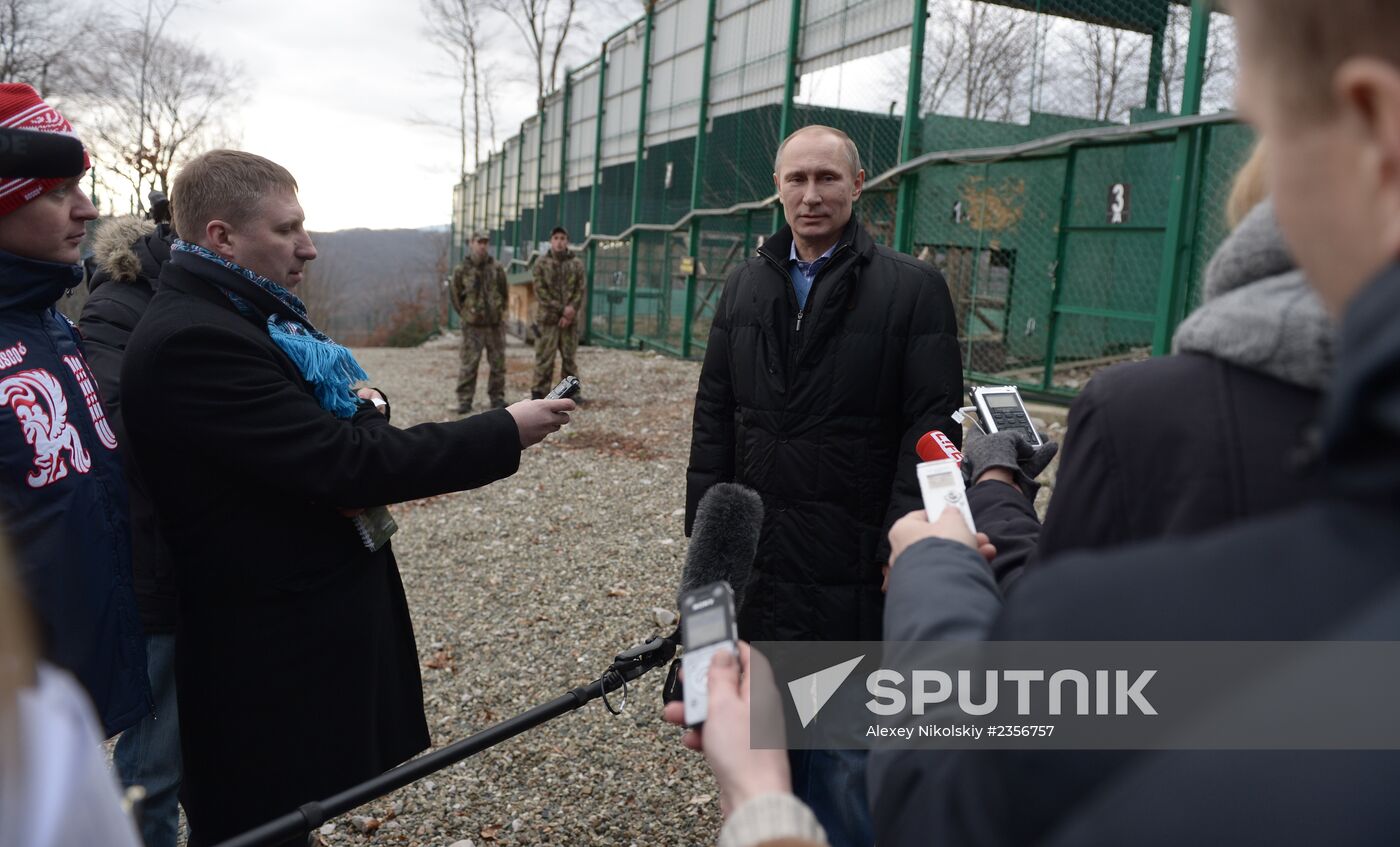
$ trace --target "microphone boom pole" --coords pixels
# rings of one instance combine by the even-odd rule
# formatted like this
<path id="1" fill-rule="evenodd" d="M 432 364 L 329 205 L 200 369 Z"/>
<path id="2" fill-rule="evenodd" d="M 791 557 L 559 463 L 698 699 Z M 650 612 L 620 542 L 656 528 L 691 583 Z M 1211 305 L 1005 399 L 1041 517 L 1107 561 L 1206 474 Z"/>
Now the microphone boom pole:
<path id="1" fill-rule="evenodd" d="M 326 821 L 456 763 L 526 731 L 579 708 L 592 701 L 606 696 L 653 669 L 663 666 L 673 658 L 680 639 L 678 630 L 669 637 L 656 636 L 617 655 L 609 669 L 596 680 L 448 746 L 398 766 L 380 775 L 323 800 L 310 802 L 291 812 L 222 843 L 217 847 L 255 847 L 309 832 Z M 621 713 L 607 703 L 610 712 Z"/>
<path id="2" fill-rule="evenodd" d="M 621 713 L 606 700 L 607 694 L 620 688 L 625 689 L 625 684 L 672 661 L 682 640 L 679 626 L 669 637 L 656 636 L 616 655 L 609 669 L 595 681 L 444 748 L 408 762 L 324 800 L 307 803 L 298 809 L 224 842 L 217 847 L 256 847 L 310 831 L 339 815 L 600 698 L 613 714 Z M 722 580 L 732 584 L 737 600 L 747 583 L 757 549 L 763 517 L 762 499 L 756 492 L 739 484 L 722 483 L 712 486 L 698 504 L 681 583 L 681 593 L 699 586 Z M 679 699 L 678 662 L 672 665 L 662 692 L 664 701 Z"/>

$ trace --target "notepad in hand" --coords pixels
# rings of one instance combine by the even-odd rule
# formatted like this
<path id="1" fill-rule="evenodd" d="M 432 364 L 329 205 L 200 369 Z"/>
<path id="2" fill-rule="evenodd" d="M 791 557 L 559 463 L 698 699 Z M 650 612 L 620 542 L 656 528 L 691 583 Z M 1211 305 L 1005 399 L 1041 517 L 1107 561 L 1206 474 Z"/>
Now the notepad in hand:
<path id="1" fill-rule="evenodd" d="M 380 550 L 397 530 L 398 526 L 389 510 L 386 506 L 377 506 L 366 509 L 358 515 L 350 518 L 365 548 L 372 552 Z"/>

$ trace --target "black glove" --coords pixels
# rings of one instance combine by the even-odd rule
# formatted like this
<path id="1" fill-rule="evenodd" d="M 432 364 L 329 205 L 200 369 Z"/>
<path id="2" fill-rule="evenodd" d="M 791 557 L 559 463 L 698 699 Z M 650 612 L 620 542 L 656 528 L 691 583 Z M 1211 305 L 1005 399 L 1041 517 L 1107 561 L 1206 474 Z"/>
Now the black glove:
<path id="1" fill-rule="evenodd" d="M 993 468 L 1002 468 L 1009 471 L 1027 498 L 1033 501 L 1041 485 L 1034 480 L 1050 463 L 1058 451 L 1058 443 L 1045 440 L 1040 447 L 1033 447 L 1021 433 L 1013 430 L 987 434 L 974 430 L 967 437 L 962 449 L 963 457 L 962 469 L 967 486 L 973 485 L 982 474 Z"/>

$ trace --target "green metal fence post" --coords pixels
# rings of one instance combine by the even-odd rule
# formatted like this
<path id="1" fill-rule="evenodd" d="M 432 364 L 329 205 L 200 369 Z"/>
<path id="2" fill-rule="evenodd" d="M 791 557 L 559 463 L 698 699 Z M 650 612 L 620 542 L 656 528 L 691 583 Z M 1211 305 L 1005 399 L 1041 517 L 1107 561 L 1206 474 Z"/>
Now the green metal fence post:
<path id="1" fill-rule="evenodd" d="M 1064 269 L 1067 253 L 1067 239 L 1074 206 L 1074 190 L 1078 148 L 1070 147 L 1066 161 L 1062 199 L 1057 228 L 1057 240 L 1056 257 L 1051 276 L 1050 302 L 1047 317 L 1047 342 L 1041 388 L 1047 390 L 1053 387 L 1054 368 L 1060 324 L 1058 308 L 1064 284 Z"/>
<path id="2" fill-rule="evenodd" d="M 633 226 L 640 222 L 641 211 L 643 162 L 645 157 L 649 84 L 651 75 L 651 49 L 654 18 L 655 0 L 647 0 L 644 22 L 644 36 L 636 155 L 634 161 L 634 177 L 630 221 Z M 624 335 L 625 345 L 632 346 L 634 334 L 638 263 L 639 259 L 639 234 L 635 231 L 631 237 L 629 264 L 626 323 Z"/>
<path id="3" fill-rule="evenodd" d="M 708 0 L 702 60 L 702 74 L 698 108 L 697 131 L 693 158 L 690 206 L 691 211 L 699 208 L 702 198 L 707 149 L 709 97 L 716 0 Z M 692 354 L 692 338 L 701 235 L 701 218 L 695 217 L 690 221 L 688 251 L 691 267 L 686 279 L 681 344 L 681 356 L 687 358 Z"/>
<path id="4" fill-rule="evenodd" d="M 786 54 L 784 89 L 778 138 L 780 144 L 793 130 L 794 115 L 793 111 L 799 54 L 799 44 L 801 32 L 802 6 L 801 0 L 791 0 L 789 26 L 789 33 Z M 780 203 L 773 211 L 771 232 L 778 230 L 784 223 L 782 207 Z"/>
<path id="5" fill-rule="evenodd" d="M 1152 32 L 1145 104 L 1147 108 L 1156 111 L 1160 110 L 1160 96 L 1163 68 L 1163 55 L 1165 47 L 1165 28 L 1171 25 L 1170 18 L 1170 11 L 1163 25 Z"/>
<path id="6" fill-rule="evenodd" d="M 464 213 L 465 209 L 463 197 L 465 193 L 465 176 L 456 186 L 453 195 L 453 209 L 450 224 L 449 247 L 449 262 L 455 265 L 462 251 L 459 245 L 459 240 L 462 236 L 458 224 Z"/>
<path id="7" fill-rule="evenodd" d="M 543 188 L 542 184 L 544 143 L 547 124 L 546 118 L 547 110 L 541 106 L 539 113 L 539 122 L 536 171 L 536 185 L 531 237 L 529 245 L 529 252 L 533 252 L 540 241 L 540 220 L 543 202 Z M 566 74 L 566 88 L 568 78 Z M 525 256 L 528 260 L 529 253 Z"/>
<path id="8" fill-rule="evenodd" d="M 523 233 L 522 228 L 523 216 L 522 197 L 524 166 L 523 158 L 527 121 L 523 122 L 518 134 L 516 187 L 514 207 L 515 211 L 515 242 L 512 263 L 520 257 Z M 543 112 L 535 117 L 542 133 L 543 127 Z"/>
<path id="9" fill-rule="evenodd" d="M 597 242 L 590 237 L 595 234 L 599 210 L 601 171 L 601 154 L 603 138 L 603 120 L 605 111 L 606 83 L 608 60 L 608 41 L 604 41 L 599 59 L 598 90 L 595 125 L 595 149 L 593 161 L 589 214 L 586 230 L 590 238 L 587 256 L 586 297 L 586 313 L 589 317 L 583 329 L 583 338 L 585 342 L 591 340 L 593 297 L 596 264 Z"/>
<path id="10" fill-rule="evenodd" d="M 570 137 L 571 103 L 572 95 L 572 71 L 566 72 L 563 100 L 559 173 L 558 225 L 565 225 L 568 169 L 568 152 Z M 536 243 L 540 240 L 537 226 Z M 542 193 L 540 205 L 542 212 L 543 195 Z M 540 213 L 537 211 L 537 220 Z"/>
<path id="11" fill-rule="evenodd" d="M 450 225 L 449 258 L 450 267 L 448 269 L 449 277 L 460 261 L 459 254 L 463 253 L 459 245 L 462 234 L 459 230 L 459 220 L 465 223 L 465 204 L 466 178 L 464 173 L 453 196 L 453 211 Z M 449 291 L 446 325 L 449 330 L 455 329 L 455 311 L 451 307 L 451 296 Z"/>
<path id="12" fill-rule="evenodd" d="M 918 155 L 921 128 L 920 111 L 924 49 L 927 15 L 927 0 L 914 0 L 909 70 L 904 113 L 901 129 L 899 161 L 903 163 Z M 918 183 L 917 171 L 912 171 L 900 177 L 897 196 L 894 238 L 894 249 L 906 253 L 912 253 L 914 208 Z"/>
<path id="13" fill-rule="evenodd" d="M 1201 129 L 1195 127 L 1178 130 L 1173 157 L 1172 186 L 1168 212 L 1162 268 L 1156 305 L 1152 350 L 1154 356 L 1169 353 L 1171 340 L 1184 308 L 1194 231 L 1188 216 L 1197 203 L 1201 177 L 1198 165 Z M 1212 3 L 1208 0 L 1193 0 L 1189 46 L 1182 106 L 1182 115 L 1199 114 Z"/>
<path id="14" fill-rule="evenodd" d="M 507 142 L 502 147 L 500 158 L 497 197 L 497 221 L 498 225 L 497 252 L 496 257 L 498 261 L 502 258 L 505 237 L 504 220 L 504 185 L 507 156 L 506 155 Z"/>

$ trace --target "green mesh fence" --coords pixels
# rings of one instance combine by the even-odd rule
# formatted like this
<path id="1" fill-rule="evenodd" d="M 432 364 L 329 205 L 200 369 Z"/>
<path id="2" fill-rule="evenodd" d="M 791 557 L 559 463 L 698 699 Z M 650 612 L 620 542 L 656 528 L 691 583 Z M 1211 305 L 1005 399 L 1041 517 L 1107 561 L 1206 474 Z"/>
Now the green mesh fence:
<path id="1" fill-rule="evenodd" d="M 568 74 L 564 85 L 454 192 L 454 258 L 473 229 L 488 230 L 498 257 L 527 265 L 555 225 L 566 226 L 588 263 L 587 339 L 596 344 L 652 347 L 680 356 L 701 356 L 724 279 L 783 221 L 773 198 L 773 154 L 782 136 L 804 125 L 823 124 L 844 130 L 858 145 L 868 184 L 855 212 L 876 241 L 930 263 L 944 273 L 955 306 L 966 371 L 975 380 L 1013 382 L 1034 393 L 1068 396 L 1103 365 L 1168 351 L 1173 329 L 1198 301 L 1208 258 L 1230 228 L 1223 210 L 1234 173 L 1250 153 L 1253 135 L 1228 113 L 1234 94 L 1234 21 L 1202 0 L 935 0 L 911 6 L 906 0 L 659 0 L 648 14 L 604 41 L 595 59 Z"/>
<path id="2" fill-rule="evenodd" d="M 631 246 L 629 241 L 593 242 L 590 248 L 593 252 L 587 308 L 589 336 L 600 344 L 625 345 L 628 308 L 628 276 L 630 264 Z"/>

